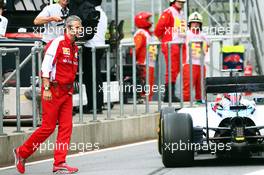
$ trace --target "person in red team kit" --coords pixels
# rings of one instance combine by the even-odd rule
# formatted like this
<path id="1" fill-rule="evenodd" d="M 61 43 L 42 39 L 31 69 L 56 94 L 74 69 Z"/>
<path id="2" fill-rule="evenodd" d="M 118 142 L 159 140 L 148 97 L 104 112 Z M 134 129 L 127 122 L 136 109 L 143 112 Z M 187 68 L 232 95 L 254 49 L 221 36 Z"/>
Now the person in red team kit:
<path id="1" fill-rule="evenodd" d="M 186 30 L 187 26 L 183 10 L 182 10 L 185 2 L 187 1 L 185 0 L 169 0 L 170 4 L 170 7 L 165 10 L 162 14 L 157 24 L 154 32 L 157 37 L 161 40 L 162 44 L 162 51 L 165 57 L 166 65 L 166 78 L 165 91 L 164 102 L 168 102 L 168 84 L 171 83 L 172 87 L 172 101 L 175 102 L 179 102 L 179 97 L 178 99 L 175 95 L 175 86 L 176 80 L 180 70 L 180 46 L 176 44 L 172 45 L 171 50 L 171 82 L 169 82 L 168 73 L 168 42 L 172 41 L 185 43 Z M 187 45 L 183 44 L 183 50 L 182 48 L 183 58 L 183 63 L 186 59 L 186 46 Z"/>
<path id="2" fill-rule="evenodd" d="M 209 54 L 206 54 L 208 50 L 208 41 L 206 37 L 202 32 L 202 25 L 203 21 L 202 16 L 197 12 L 193 12 L 189 17 L 188 23 L 189 29 L 187 32 L 186 40 L 187 44 L 192 40 L 196 40 L 203 41 L 203 49 L 201 43 L 202 42 L 192 43 L 191 46 L 192 72 L 193 82 L 193 86 L 195 89 L 195 98 L 197 102 L 202 102 L 201 89 L 201 62 L 202 50 L 206 55 L 205 59 L 208 55 Z M 184 83 L 183 91 L 184 101 L 189 101 L 190 99 L 190 62 L 190 58 L 188 55 L 186 63 L 183 68 L 183 85 Z M 205 65 L 204 67 L 204 78 L 205 76 Z M 188 54 L 190 48 L 189 47 L 187 52 Z M 209 60 L 204 60 L 207 61 Z"/>
<path id="3" fill-rule="evenodd" d="M 36 130 L 22 146 L 20 146 L 13 150 L 15 158 L 16 166 L 17 170 L 21 173 L 25 172 L 25 160 L 34 153 L 37 149 L 54 131 L 56 127 L 56 123 L 58 122 L 58 132 L 56 144 L 55 143 L 53 172 L 74 173 L 78 171 L 78 168 L 71 167 L 66 164 L 66 157 L 69 147 L 72 130 L 72 104 L 73 82 L 74 82 L 78 66 L 78 48 L 74 41 L 78 38 L 81 31 L 81 19 L 76 16 L 70 16 L 66 19 L 65 28 L 65 32 L 64 36 L 61 36 L 48 43 L 41 69 L 42 73 L 42 80 L 43 84 L 42 89 L 42 105 L 43 109 L 42 118 L 42 126 Z"/>
<path id="4" fill-rule="evenodd" d="M 150 18 L 152 14 L 148 12 L 139 12 L 135 17 L 135 24 L 138 29 L 135 34 L 134 37 L 134 41 L 136 49 L 136 57 L 137 63 L 140 67 L 142 69 L 140 72 L 140 78 L 144 79 L 145 81 L 146 77 L 146 61 L 147 43 L 153 42 L 155 40 L 152 36 L 150 29 L 152 25 L 152 21 L 151 23 Z M 155 79 L 154 79 L 155 59 L 156 61 L 157 50 L 156 46 L 150 46 L 148 52 L 149 50 L 149 86 L 146 90 L 150 92 L 146 92 L 144 93 L 149 93 L 149 100 L 152 100 L 153 94 L 153 87 Z"/>

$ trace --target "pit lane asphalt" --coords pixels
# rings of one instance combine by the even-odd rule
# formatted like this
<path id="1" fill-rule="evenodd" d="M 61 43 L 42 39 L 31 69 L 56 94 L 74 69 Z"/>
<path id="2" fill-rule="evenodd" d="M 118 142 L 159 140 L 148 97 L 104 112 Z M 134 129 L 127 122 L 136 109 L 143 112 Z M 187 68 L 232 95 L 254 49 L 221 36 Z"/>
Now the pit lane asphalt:
<path id="1" fill-rule="evenodd" d="M 77 166 L 80 170 L 78 174 L 81 175 L 176 175 L 174 174 L 181 175 L 264 175 L 264 158 L 258 158 L 247 160 L 236 160 L 238 161 L 230 160 L 218 160 L 210 156 L 203 156 L 196 160 L 193 167 L 177 168 L 164 168 L 161 157 L 157 151 L 157 141 L 149 141 L 117 147 L 86 153 L 69 156 L 67 160 L 70 165 Z M 47 175 L 52 174 L 52 159 L 31 164 L 26 167 L 26 174 L 31 175 Z M 14 175 L 18 174 L 13 166 L 6 169 L 0 169 L 0 175 Z"/>

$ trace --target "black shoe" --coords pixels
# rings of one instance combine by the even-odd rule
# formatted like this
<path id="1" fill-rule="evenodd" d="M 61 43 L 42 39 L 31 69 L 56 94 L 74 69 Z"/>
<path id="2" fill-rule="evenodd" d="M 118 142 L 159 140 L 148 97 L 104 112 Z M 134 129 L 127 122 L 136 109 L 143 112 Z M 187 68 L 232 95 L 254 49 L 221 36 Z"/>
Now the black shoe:
<path id="1" fill-rule="evenodd" d="M 107 104 L 105 104 L 102 106 L 102 110 L 107 110 Z M 113 109 L 114 105 L 115 104 L 111 102 L 110 105 L 110 109 Z"/>
<path id="2" fill-rule="evenodd" d="M 168 93 L 169 95 L 168 87 L 167 83 L 165 86 L 165 90 L 164 95 L 163 102 L 169 102 L 169 98 L 167 97 L 169 96 Z"/>
<path id="3" fill-rule="evenodd" d="M 167 95 L 165 95 L 163 99 L 163 102 L 169 102 L 169 99 Z"/>
<path id="4" fill-rule="evenodd" d="M 175 102 L 180 102 L 180 99 L 178 97 L 174 96 L 172 96 L 172 100 L 170 101 Z M 167 96 L 165 96 L 163 100 L 163 102 L 164 102 L 168 103 L 169 101 L 169 97 Z"/>
<path id="5" fill-rule="evenodd" d="M 178 97 L 174 96 L 172 98 L 172 102 L 180 102 L 180 99 Z"/>
<path id="6" fill-rule="evenodd" d="M 84 110 L 83 113 L 86 114 L 93 114 L 93 110 L 92 109 L 90 110 Z M 103 114 L 102 109 L 97 109 L 97 114 Z"/>
<path id="7" fill-rule="evenodd" d="M 172 102 L 180 102 L 180 99 L 179 98 L 175 96 L 175 83 L 171 83 L 171 90 L 172 98 Z M 163 101 L 165 102 L 169 102 L 169 88 L 167 84 L 165 86 L 165 95 Z"/>

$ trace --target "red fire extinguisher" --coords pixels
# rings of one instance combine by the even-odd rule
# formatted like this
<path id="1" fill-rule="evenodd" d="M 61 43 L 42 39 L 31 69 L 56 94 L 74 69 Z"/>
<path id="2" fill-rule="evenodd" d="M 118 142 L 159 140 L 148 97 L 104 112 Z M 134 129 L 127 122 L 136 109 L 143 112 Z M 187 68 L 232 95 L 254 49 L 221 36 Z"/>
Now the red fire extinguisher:
<path id="1" fill-rule="evenodd" d="M 249 62 L 245 67 L 244 71 L 244 75 L 247 76 L 252 76 L 253 74 L 253 67 Z M 245 92 L 245 95 L 248 96 L 252 95 L 252 93 L 250 92 Z"/>

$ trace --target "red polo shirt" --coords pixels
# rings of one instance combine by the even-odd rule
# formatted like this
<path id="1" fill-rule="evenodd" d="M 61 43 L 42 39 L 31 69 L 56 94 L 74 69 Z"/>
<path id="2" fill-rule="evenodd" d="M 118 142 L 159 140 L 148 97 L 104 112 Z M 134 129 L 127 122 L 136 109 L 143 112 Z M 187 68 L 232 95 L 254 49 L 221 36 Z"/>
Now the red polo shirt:
<path id="1" fill-rule="evenodd" d="M 76 44 L 71 42 L 67 35 L 66 35 L 58 37 L 49 43 L 48 43 L 45 50 L 46 50 L 43 62 L 41 72 L 42 70 L 42 77 L 48 78 L 52 81 L 56 81 L 61 84 L 70 84 L 74 82 L 76 74 L 78 67 L 78 48 Z"/>

